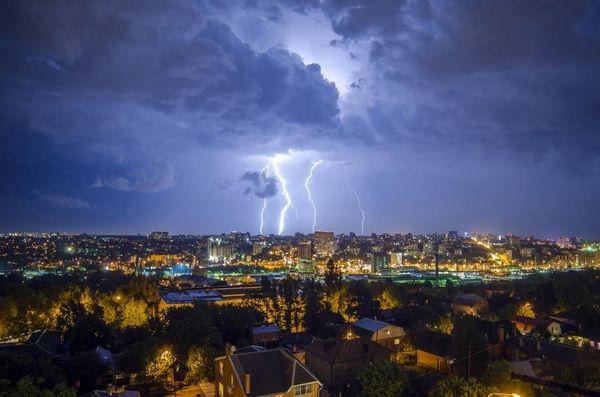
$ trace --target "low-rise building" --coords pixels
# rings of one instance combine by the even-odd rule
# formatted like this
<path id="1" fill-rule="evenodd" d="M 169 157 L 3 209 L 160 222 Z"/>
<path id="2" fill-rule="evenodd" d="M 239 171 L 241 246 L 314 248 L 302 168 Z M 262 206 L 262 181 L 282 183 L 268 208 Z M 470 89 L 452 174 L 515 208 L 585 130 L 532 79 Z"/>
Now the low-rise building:
<path id="1" fill-rule="evenodd" d="M 252 327 L 250 331 L 250 340 L 252 344 L 257 345 L 265 346 L 269 345 L 271 346 L 279 344 L 280 338 L 280 328 L 273 324 L 269 325 L 263 325 Z"/>
<path id="2" fill-rule="evenodd" d="M 404 328 L 384 322 L 367 318 L 363 318 L 351 324 L 352 325 L 351 332 L 359 336 L 378 343 L 391 350 L 396 350 L 405 336 Z"/>
<path id="3" fill-rule="evenodd" d="M 236 352 L 234 347 L 228 345 L 226 349 L 226 355 L 215 360 L 216 367 L 215 380 L 215 392 L 217 397 L 243 397 L 247 396 L 256 397 L 264 396 L 299 397 L 318 397 L 321 386 L 319 380 L 288 351 L 284 349 L 280 349 Z"/>
<path id="4" fill-rule="evenodd" d="M 336 339 L 321 341 L 317 341 L 306 348 L 306 359 L 307 367 L 322 381 L 326 388 L 336 393 L 344 391 L 349 392 L 350 383 L 355 379 L 357 373 L 370 363 L 376 360 L 389 360 L 391 353 L 388 349 L 373 341 L 368 341 L 355 337 Z"/>
<path id="5" fill-rule="evenodd" d="M 421 367 L 433 369 L 443 373 L 452 373 L 452 368 L 453 358 L 451 353 L 452 337 L 447 334 L 431 331 L 426 331 L 418 335 L 416 344 L 417 350 L 417 365 Z"/>
<path id="6" fill-rule="evenodd" d="M 560 323 L 550 318 L 541 317 L 531 318 L 533 317 L 515 316 L 515 322 L 516 328 L 524 334 L 527 334 L 537 330 L 538 331 L 544 331 L 549 333 L 552 335 L 560 335 L 562 331 Z"/>

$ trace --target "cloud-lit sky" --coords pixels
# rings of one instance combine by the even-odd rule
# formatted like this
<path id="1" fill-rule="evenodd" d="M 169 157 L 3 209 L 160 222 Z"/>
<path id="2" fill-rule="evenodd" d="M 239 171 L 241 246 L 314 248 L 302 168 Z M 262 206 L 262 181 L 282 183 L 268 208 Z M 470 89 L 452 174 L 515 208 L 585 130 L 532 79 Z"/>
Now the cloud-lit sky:
<path id="1" fill-rule="evenodd" d="M 260 212 L 266 198 L 265 233 L 277 233 L 279 212 L 286 203 L 281 182 L 268 166 L 276 157 L 293 205 L 286 215 L 285 233 L 310 232 L 314 215 L 303 184 L 314 161 L 321 160 L 310 183 L 317 211 L 317 229 L 360 233 L 361 213 L 344 177 L 344 165 L 366 213 L 365 233 L 458 231 L 527 234 L 553 238 L 566 234 L 600 239 L 600 4 L 595 1 L 415 1 L 411 0 L 189 1 L 4 1 L 0 7 L 0 168 L 0 231 L 54 231 L 111 233 L 145 233 L 154 229 L 177 233 L 219 233 L 233 230 L 258 232 Z"/>

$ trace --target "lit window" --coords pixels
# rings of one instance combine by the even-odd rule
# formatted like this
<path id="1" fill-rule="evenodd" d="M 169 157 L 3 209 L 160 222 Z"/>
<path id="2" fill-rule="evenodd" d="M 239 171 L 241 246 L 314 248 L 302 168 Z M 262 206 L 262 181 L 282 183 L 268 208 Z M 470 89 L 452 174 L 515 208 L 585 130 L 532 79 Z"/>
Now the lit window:
<path id="1" fill-rule="evenodd" d="M 218 395 L 221 397 L 225 396 L 224 395 L 224 391 L 223 384 L 219 382 L 218 385 Z"/>
<path id="2" fill-rule="evenodd" d="M 399 339 L 395 339 L 394 342 L 395 345 L 397 345 L 401 342 L 400 341 Z"/>
<path id="3" fill-rule="evenodd" d="M 223 366 L 223 361 L 219 361 L 219 371 L 220 375 L 223 375 L 224 365 Z"/>

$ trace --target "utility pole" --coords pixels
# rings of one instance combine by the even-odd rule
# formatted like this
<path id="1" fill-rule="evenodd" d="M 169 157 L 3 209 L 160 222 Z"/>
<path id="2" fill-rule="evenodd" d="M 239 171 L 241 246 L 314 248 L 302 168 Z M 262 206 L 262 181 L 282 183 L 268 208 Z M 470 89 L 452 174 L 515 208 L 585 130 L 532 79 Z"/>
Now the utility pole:
<path id="1" fill-rule="evenodd" d="M 471 346 L 469 342 L 468 347 L 468 378 L 472 377 L 471 376 Z"/>

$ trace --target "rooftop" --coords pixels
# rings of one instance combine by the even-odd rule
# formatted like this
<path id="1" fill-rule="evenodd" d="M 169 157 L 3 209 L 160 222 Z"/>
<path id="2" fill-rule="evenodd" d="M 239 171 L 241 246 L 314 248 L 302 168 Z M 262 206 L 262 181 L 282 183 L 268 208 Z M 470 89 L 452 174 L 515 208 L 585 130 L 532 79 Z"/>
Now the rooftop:
<path id="1" fill-rule="evenodd" d="M 262 396 L 283 393 L 287 391 L 294 386 L 318 382 L 318 379 L 313 375 L 297 360 L 287 350 L 281 349 L 258 351 L 234 354 L 229 357 L 239 379 L 243 380 L 245 374 L 250 374 L 250 392 L 247 396 Z"/>

